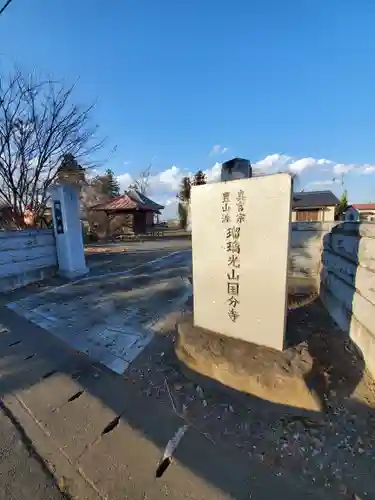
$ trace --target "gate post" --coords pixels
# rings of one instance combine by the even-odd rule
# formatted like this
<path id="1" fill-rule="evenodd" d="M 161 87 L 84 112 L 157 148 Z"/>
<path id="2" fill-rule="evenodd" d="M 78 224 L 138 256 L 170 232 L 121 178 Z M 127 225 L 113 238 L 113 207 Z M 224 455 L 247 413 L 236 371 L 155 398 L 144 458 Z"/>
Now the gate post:
<path id="1" fill-rule="evenodd" d="M 89 270 L 86 266 L 83 241 L 82 228 L 80 217 L 79 197 L 80 187 L 80 182 L 76 179 L 82 179 L 83 169 L 75 161 L 73 155 L 66 155 L 58 171 L 58 183 L 50 187 L 50 191 L 52 202 L 52 208 L 54 232 L 56 241 L 59 274 L 71 279 L 88 274 Z M 70 174 L 74 171 L 73 180 Z"/>

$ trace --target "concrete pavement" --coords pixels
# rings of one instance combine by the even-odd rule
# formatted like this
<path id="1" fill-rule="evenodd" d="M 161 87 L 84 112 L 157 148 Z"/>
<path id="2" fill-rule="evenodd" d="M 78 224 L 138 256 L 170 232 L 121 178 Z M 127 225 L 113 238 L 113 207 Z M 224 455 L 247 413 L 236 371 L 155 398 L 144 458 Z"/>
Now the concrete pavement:
<path id="1" fill-rule="evenodd" d="M 155 479 L 156 469 L 167 443 L 184 422 L 169 407 L 157 404 L 133 388 L 131 382 L 105 368 L 99 366 L 83 354 L 74 351 L 54 336 L 3 307 L 0 311 L 3 327 L 0 337 L 0 392 L 2 400 L 22 426 L 38 452 L 47 462 L 58 479 L 62 479 L 71 495 L 80 499 L 159 499 L 166 498 L 199 500 L 258 499 L 273 499 L 282 491 L 286 498 L 338 498 L 327 492 L 322 492 L 291 476 L 279 476 L 255 460 L 249 459 L 231 448 L 221 448 L 207 439 L 194 428 L 190 428 L 177 449 L 174 460 L 161 478 Z"/>
<path id="2" fill-rule="evenodd" d="M 187 278 L 190 269 L 191 255 L 189 250 L 170 251 L 170 248 L 160 249 L 152 241 L 151 250 L 137 256 L 137 263 L 135 267 L 132 255 L 126 254 L 122 260 L 129 264 L 112 271 L 113 266 L 108 266 L 108 259 L 104 260 L 102 266 L 94 266 L 94 272 L 89 277 L 16 300 L 11 302 L 8 307 L 56 336 L 76 349 L 85 353 L 117 373 L 124 373 L 129 364 L 145 347 L 151 340 L 161 321 L 167 314 L 180 309 L 190 291 L 190 287 Z M 144 246 L 139 249 L 131 249 L 135 252 L 140 251 Z M 152 248 L 157 256 L 152 255 Z M 114 257 L 110 262 L 117 262 Z M 97 274 L 100 267 L 102 274 Z"/>
<path id="3" fill-rule="evenodd" d="M 168 442 L 185 421 L 173 412 L 171 406 L 149 398 L 134 387 L 130 378 L 119 375 L 73 347 L 73 342 L 63 341 L 64 329 L 71 319 L 78 326 L 78 319 L 88 311 L 93 318 L 98 304 L 95 294 L 107 297 L 111 307 L 106 315 L 114 313 L 113 304 L 123 307 L 126 301 L 134 307 L 141 299 L 137 292 L 138 288 L 146 287 L 146 299 L 142 304 L 154 315 L 155 296 L 149 290 L 164 276 L 167 282 L 178 278 L 172 274 L 187 266 L 186 255 L 173 254 L 178 256 L 152 263 L 138 262 L 142 267 L 129 272 L 129 256 L 117 257 L 124 262 L 109 279 L 100 278 L 99 267 L 95 267 L 95 278 L 66 285 L 55 290 L 47 286 L 45 295 L 37 297 L 38 286 L 3 297 L 0 310 L 0 396 L 4 404 L 20 424 L 40 455 L 58 480 L 62 482 L 72 496 L 79 499 L 144 500 L 168 498 L 198 500 L 258 499 L 267 500 L 282 495 L 292 500 L 306 497 L 322 499 L 339 498 L 329 491 L 323 491 L 304 482 L 303 478 L 277 474 L 272 469 L 241 453 L 234 447 L 222 447 L 212 442 L 193 427 L 189 428 L 177 449 L 172 462 L 161 478 L 156 479 L 156 469 Z M 29 307 L 53 307 L 52 315 L 62 312 L 52 334 L 48 331 L 52 325 L 29 320 L 6 307 L 7 302 L 22 304 L 24 311 Z M 169 289 L 166 283 L 169 305 L 163 313 L 168 314 L 180 292 L 179 286 Z M 73 335 L 86 337 L 78 327 Z M 155 250 L 161 258 L 166 253 L 164 249 Z M 45 309 L 38 309 L 40 316 L 47 314 Z M 90 307 L 90 300 L 94 301 L 96 307 Z M 151 343 L 145 347 L 145 352 L 152 347 Z M 132 325 L 139 327 L 139 322 Z"/>
<path id="4" fill-rule="evenodd" d="M 2 407 L 0 408 L 0 500 L 61 500 L 66 497 L 57 487 L 53 477 L 31 447 L 29 442 L 6 413 Z"/>

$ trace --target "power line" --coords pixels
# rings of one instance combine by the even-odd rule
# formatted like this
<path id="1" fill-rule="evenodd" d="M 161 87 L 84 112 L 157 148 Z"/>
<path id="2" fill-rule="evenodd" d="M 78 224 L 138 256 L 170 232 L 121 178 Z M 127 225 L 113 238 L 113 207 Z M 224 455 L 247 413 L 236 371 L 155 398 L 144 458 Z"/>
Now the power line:
<path id="1" fill-rule="evenodd" d="M 12 1 L 13 0 L 7 0 L 7 1 L 4 5 L 0 10 L 0 15 L 2 14 Z"/>

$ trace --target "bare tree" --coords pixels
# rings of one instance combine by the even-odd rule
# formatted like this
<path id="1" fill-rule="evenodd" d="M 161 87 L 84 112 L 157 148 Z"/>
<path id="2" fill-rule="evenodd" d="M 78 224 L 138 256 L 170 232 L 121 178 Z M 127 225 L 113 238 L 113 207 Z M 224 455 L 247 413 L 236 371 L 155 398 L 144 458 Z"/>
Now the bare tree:
<path id="1" fill-rule="evenodd" d="M 91 125 L 91 116 L 92 106 L 82 107 L 72 103 L 74 86 L 67 87 L 57 82 L 46 80 L 38 80 L 29 75 L 25 76 L 20 72 L 16 72 L 7 78 L 0 77 L 0 199 L 11 208 L 15 220 L 21 220 L 26 207 L 30 208 L 37 218 L 44 210 L 48 197 L 48 188 L 54 180 L 61 160 L 65 154 L 70 153 L 87 167 L 92 166 L 88 161 L 91 154 L 99 150 L 104 143 L 95 140 L 97 127 Z"/>
<path id="2" fill-rule="evenodd" d="M 148 193 L 150 176 L 151 176 L 152 163 L 150 163 L 146 169 L 140 172 L 139 176 L 138 177 L 133 183 L 129 185 L 129 189 L 134 189 L 138 191 L 142 194 L 145 195 Z"/>

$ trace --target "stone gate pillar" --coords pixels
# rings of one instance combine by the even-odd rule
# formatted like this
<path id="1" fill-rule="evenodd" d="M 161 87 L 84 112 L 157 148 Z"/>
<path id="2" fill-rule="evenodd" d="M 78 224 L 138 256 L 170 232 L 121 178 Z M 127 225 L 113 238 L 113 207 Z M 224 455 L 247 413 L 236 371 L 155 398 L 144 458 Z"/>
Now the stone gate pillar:
<path id="1" fill-rule="evenodd" d="M 83 241 L 82 228 L 80 217 L 79 196 L 81 183 L 84 178 L 84 169 L 77 164 L 72 155 L 65 155 L 64 159 L 59 169 L 57 176 L 57 183 L 50 188 L 52 204 L 53 223 L 56 242 L 59 274 L 71 279 L 82 276 L 87 274 L 89 270 L 86 266 Z"/>

